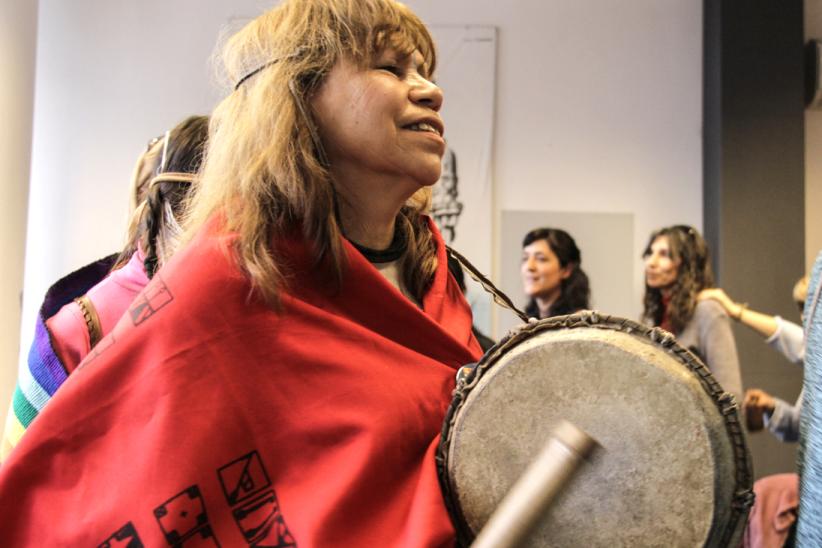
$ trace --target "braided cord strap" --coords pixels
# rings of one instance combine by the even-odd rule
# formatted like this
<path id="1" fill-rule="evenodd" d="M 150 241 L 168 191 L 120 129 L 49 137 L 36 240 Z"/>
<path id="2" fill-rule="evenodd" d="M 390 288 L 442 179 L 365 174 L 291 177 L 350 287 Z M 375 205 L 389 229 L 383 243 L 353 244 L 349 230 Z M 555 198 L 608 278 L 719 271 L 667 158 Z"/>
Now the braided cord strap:
<path id="1" fill-rule="evenodd" d="M 446 252 L 460 264 L 476 282 L 480 284 L 486 292 L 490 293 L 497 304 L 513 312 L 524 322 L 528 322 L 528 316 L 516 306 L 510 298 L 498 288 L 463 256 L 450 247 L 446 245 Z"/>
<path id="2" fill-rule="evenodd" d="M 453 430 L 460 411 L 468 396 L 486 372 L 496 364 L 498 360 L 521 343 L 538 333 L 549 330 L 571 329 L 583 327 L 617 331 L 645 338 L 660 346 L 693 374 L 719 410 L 732 447 L 734 463 L 734 492 L 731 504 L 729 524 L 721 534 L 720 546 L 727 546 L 746 519 L 754 500 L 752 468 L 744 432 L 738 416 L 738 406 L 733 395 L 724 391 L 704 364 L 691 352 L 677 343 L 672 334 L 660 328 L 651 328 L 630 320 L 601 314 L 595 311 L 586 311 L 570 315 L 553 317 L 529 323 L 510 333 L 489 350 L 469 373 L 457 381 L 451 404 L 446 413 L 440 441 L 436 454 L 437 470 L 446 505 L 456 529 L 459 545 L 469 546 L 474 536 L 469 529 L 457 503 L 454 488 L 448 474 L 448 453 Z"/>

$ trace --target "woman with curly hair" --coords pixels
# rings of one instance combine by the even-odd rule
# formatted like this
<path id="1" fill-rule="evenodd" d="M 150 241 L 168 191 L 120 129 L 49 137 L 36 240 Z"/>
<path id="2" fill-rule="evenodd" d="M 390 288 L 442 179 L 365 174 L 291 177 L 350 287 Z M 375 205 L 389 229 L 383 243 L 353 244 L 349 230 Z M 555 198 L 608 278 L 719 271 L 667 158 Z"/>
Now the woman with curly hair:
<path id="1" fill-rule="evenodd" d="M 564 230 L 553 228 L 538 228 L 528 232 L 524 238 L 521 267 L 524 291 L 530 299 L 524 311 L 531 317 L 541 318 L 569 314 L 589 308 L 590 293 L 588 277 L 581 267 L 581 254 L 573 238 Z"/>
<path id="2" fill-rule="evenodd" d="M 643 319 L 652 325 L 660 327 L 674 334 L 680 343 L 698 355 L 703 361 L 723 388 L 741 401 L 742 387 L 740 370 L 736 347 L 728 315 L 720 304 L 711 300 L 698 300 L 699 293 L 704 289 L 713 287 L 714 282 L 707 244 L 698 231 L 687 225 L 674 225 L 653 232 L 644 251 L 646 289 L 644 299 Z"/>
<path id="3" fill-rule="evenodd" d="M 469 307 L 448 269 L 444 241 L 425 211 L 432 186 L 439 179 L 443 152 L 442 92 L 432 81 L 436 60 L 431 34 L 408 8 L 391 0 L 284 0 L 227 41 L 222 59 L 230 90 L 213 112 L 204 167 L 186 216 L 184 244 L 156 274 L 122 320 L 39 419 L 0 472 L 0 530 L 7 545 L 141 545 L 302 546 L 444 546 L 454 542 L 454 533 L 437 480 L 435 452 L 458 368 L 481 357 Z M 68 424 L 56 424 L 55 415 L 78 417 Z"/>

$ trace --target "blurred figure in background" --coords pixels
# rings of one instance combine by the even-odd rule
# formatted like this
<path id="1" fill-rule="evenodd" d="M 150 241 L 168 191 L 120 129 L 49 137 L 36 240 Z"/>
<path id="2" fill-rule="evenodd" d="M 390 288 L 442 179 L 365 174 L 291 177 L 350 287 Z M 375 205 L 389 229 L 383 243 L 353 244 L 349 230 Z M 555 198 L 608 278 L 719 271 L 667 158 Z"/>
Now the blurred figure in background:
<path id="1" fill-rule="evenodd" d="M 529 300 L 524 311 L 531 317 L 541 318 L 569 314 L 589 308 L 590 292 L 588 277 L 581 267 L 581 254 L 573 238 L 564 230 L 553 228 L 537 228 L 527 233 L 523 241 L 521 269 L 524 291 Z"/>
<path id="2" fill-rule="evenodd" d="M 805 338 L 805 349 L 803 395 L 803 406 L 800 423 L 800 445 L 798 462 L 800 479 L 800 502 L 797 533 L 797 547 L 808 548 L 822 546 L 822 463 L 822 306 L 820 306 L 820 293 L 822 293 L 822 252 L 817 257 L 811 272 L 804 310 Z"/>
<path id="3" fill-rule="evenodd" d="M 432 189 L 431 215 L 440 229 L 447 244 L 452 244 L 456 236 L 456 230 L 464 205 L 459 199 L 457 164 L 457 159 L 455 151 L 448 146 L 443 157 L 442 168 L 442 174 L 439 181 Z"/>
<path id="4" fill-rule="evenodd" d="M 683 224 L 663 228 L 652 233 L 644 252 L 646 289 L 644 299 L 643 320 L 651 325 L 660 327 L 674 334 L 681 345 L 696 353 L 706 365 L 724 390 L 734 395 L 739 402 L 742 395 L 742 383 L 737 351 L 728 316 L 720 304 L 712 300 L 698 301 L 700 291 L 712 287 L 714 282 L 707 244 L 703 238 L 694 228 Z"/>
<path id="5" fill-rule="evenodd" d="M 34 340 L 26 363 L 21 365 L 18 382 L 7 417 L 0 459 L 4 460 L 23 435 L 28 427 L 83 359 L 114 326 L 140 291 L 172 252 L 181 231 L 177 219 L 193 179 L 201 164 L 208 131 L 208 118 L 204 116 L 191 116 L 161 137 L 153 139 L 137 163 L 131 185 L 133 210 L 126 245 L 120 253 L 96 261 L 59 280 L 47 292 L 37 320 Z"/>
<path id="6" fill-rule="evenodd" d="M 799 476 L 793 472 L 765 476 L 754 483 L 755 498 L 744 537 L 744 548 L 777 548 L 789 543 L 794 530 L 799 502 L 798 492 Z M 721 305 L 730 316 L 766 338 L 765 342 L 781 353 L 791 362 L 802 364 L 805 352 L 803 327 L 778 317 L 748 309 L 747 304 L 735 302 L 722 289 L 712 288 L 701 291 L 699 300 L 713 300 Z M 803 393 L 800 393 L 794 406 L 758 388 L 746 390 L 743 406 L 747 427 L 750 432 L 756 432 L 765 427 L 780 441 L 795 442 L 799 440 L 799 430 Z M 809 278 L 805 276 L 796 283 L 793 289 L 793 299 L 803 311 Z"/>
<path id="7" fill-rule="evenodd" d="M 710 299 L 720 304 L 729 316 L 765 337 L 765 342 L 793 363 L 801 364 L 804 359 L 804 336 L 803 327 L 777 316 L 773 316 L 749 309 L 746 304 L 740 304 L 731 299 L 721 288 L 710 288 L 702 291 L 698 297 L 700 301 Z M 754 432 L 766 427 L 779 441 L 798 442 L 802 394 L 800 394 L 794 405 L 775 397 L 758 387 L 746 390 L 743 404 L 748 430 Z M 808 277 L 806 275 L 796 283 L 793 290 L 793 297 L 802 311 L 807 292 Z"/>

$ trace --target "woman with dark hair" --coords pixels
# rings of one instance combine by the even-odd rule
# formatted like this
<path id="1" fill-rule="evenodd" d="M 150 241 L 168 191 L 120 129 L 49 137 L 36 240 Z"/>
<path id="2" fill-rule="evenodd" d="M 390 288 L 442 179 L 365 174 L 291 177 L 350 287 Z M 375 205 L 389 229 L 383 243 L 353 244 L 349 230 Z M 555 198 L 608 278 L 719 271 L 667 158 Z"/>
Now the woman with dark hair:
<path id="1" fill-rule="evenodd" d="M 701 290 L 713 287 L 714 282 L 707 244 L 698 231 L 687 225 L 674 225 L 653 232 L 644 251 L 646 289 L 644 297 L 643 319 L 652 325 L 660 327 L 674 334 L 680 343 L 698 355 L 703 361 L 723 388 L 741 401 L 742 387 L 740 370 L 736 347 L 728 315 L 720 304 L 712 300 L 698 300 Z"/>
<path id="2" fill-rule="evenodd" d="M 106 340 L 107 346 L 70 381 L 0 470 L 0 527 L 6 545 L 104 545 L 335 546 L 452 546 L 455 534 L 439 487 L 435 453 L 459 369 L 482 356 L 472 328 L 471 310 L 448 269 L 445 244 L 433 221 L 425 213 L 442 168 L 444 124 L 439 114 L 444 94 L 433 82 L 437 54 L 429 31 L 409 8 L 392 0 L 284 0 L 227 40 L 221 60 L 231 86 L 212 114 L 206 159 L 185 215 L 183 245 L 153 278 Z M 69 424 L 57 422 L 58 415 L 77 415 Z"/>
<path id="3" fill-rule="evenodd" d="M 200 166 L 207 138 L 208 117 L 192 115 L 161 137 L 153 140 L 138 161 L 131 186 L 133 203 L 139 203 L 133 210 L 126 244 L 120 254 L 100 259 L 64 277 L 49 289 L 41 308 L 35 330 L 35 338 L 26 363 L 22 364 L 17 387 L 7 419 L 0 459 L 4 459 L 61 386 L 103 337 L 110 332 L 136 296 L 170 255 L 181 231 L 177 220 L 182 208 L 182 203 Z"/>
<path id="4" fill-rule="evenodd" d="M 524 311 L 531 317 L 544 318 L 552 316 L 569 314 L 589 308 L 590 292 L 588 277 L 581 267 L 581 254 L 573 238 L 564 230 L 552 228 L 537 228 L 527 233 L 523 241 L 521 272 L 525 293 L 530 299 Z"/>

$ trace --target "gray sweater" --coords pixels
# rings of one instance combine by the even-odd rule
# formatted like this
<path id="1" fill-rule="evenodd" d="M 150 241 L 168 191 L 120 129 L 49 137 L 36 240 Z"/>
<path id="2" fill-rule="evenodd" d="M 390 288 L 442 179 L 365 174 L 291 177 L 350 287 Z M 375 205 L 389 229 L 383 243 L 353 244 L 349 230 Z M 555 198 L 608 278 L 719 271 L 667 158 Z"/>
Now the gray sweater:
<path id="1" fill-rule="evenodd" d="M 729 317 L 720 304 L 712 300 L 699 301 L 692 318 L 681 333 L 677 334 L 677 340 L 683 346 L 698 354 L 702 360 L 725 391 L 729 392 L 735 396 L 738 403 L 742 403 L 742 383 L 738 357 Z"/>

